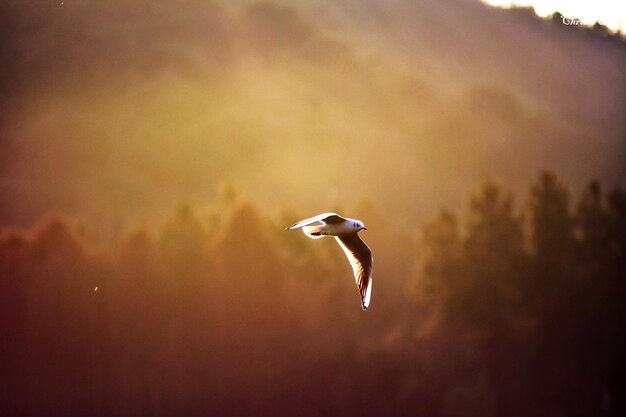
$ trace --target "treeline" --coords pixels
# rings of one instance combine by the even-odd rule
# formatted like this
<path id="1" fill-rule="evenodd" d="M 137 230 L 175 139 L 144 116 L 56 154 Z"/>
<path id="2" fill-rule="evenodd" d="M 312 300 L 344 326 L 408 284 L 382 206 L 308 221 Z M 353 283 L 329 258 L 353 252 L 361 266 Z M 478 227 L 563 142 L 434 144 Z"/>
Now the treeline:
<path id="1" fill-rule="evenodd" d="M 527 204 L 522 210 L 515 211 L 511 194 L 496 183 L 485 183 L 472 198 L 462 225 L 456 213 L 444 210 L 423 231 L 424 250 L 416 281 L 419 300 L 431 318 L 430 340 L 444 340 L 451 373 L 442 379 L 440 395 L 447 398 L 456 415 L 617 415 L 617 408 L 623 409 L 625 367 L 621 358 L 625 347 L 623 330 L 626 269 L 626 193 L 618 188 L 604 197 L 599 183 L 592 182 L 572 209 L 568 188 L 553 174 L 545 171 L 532 186 Z"/>
<path id="2" fill-rule="evenodd" d="M 89 231 L 53 216 L 27 231 L 3 231 L 0 238 L 0 316 L 2 368 L 0 383 L 0 415 L 22 416 L 83 415 L 101 416 L 150 415 L 455 416 L 620 415 L 624 393 L 623 349 L 624 283 L 626 276 L 626 192 L 617 189 L 604 196 L 599 183 L 592 183 L 572 205 L 568 189 L 552 173 L 543 173 L 531 188 L 529 202 L 516 210 L 510 191 L 493 181 L 480 186 L 463 216 L 446 209 L 424 227 L 421 238 L 412 225 L 398 225 L 367 202 L 346 211 L 365 221 L 369 230 L 363 234 L 375 255 L 374 294 L 370 311 L 361 312 L 350 268 L 331 238 L 313 242 L 283 227 L 310 213 L 265 214 L 253 204 L 229 198 L 207 214 L 184 204 L 161 229 L 140 227 L 122 236 L 116 244 L 106 245 L 89 238 Z"/>

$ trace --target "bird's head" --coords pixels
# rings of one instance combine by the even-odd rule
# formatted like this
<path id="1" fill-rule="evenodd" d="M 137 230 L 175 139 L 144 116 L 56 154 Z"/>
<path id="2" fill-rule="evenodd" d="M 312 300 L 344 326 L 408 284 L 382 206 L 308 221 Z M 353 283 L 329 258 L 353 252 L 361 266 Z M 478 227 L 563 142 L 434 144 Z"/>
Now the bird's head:
<path id="1" fill-rule="evenodd" d="M 363 230 L 367 230 L 363 222 L 356 220 L 355 220 L 353 224 L 353 227 L 358 231 Z"/>

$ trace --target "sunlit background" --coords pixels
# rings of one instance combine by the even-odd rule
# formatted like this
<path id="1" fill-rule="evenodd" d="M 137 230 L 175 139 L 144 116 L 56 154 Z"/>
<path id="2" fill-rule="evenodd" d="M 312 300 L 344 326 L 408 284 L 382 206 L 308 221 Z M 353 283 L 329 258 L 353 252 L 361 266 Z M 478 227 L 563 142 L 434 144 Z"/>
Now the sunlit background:
<path id="1" fill-rule="evenodd" d="M 0 1 L 0 353 L 0 416 L 264 415 L 273 416 L 622 416 L 626 372 L 622 363 L 626 243 L 626 45 L 621 2 L 533 2 L 532 7 L 492 7 L 479 0 L 296 0 L 160 0 Z M 349 264 L 333 239 L 309 240 L 301 232 L 284 230 L 294 221 L 330 210 L 365 221 L 368 230 L 361 234 L 375 255 L 372 307 L 363 313 Z M 577 18 L 586 24 L 563 24 Z"/>
<path id="2" fill-rule="evenodd" d="M 624 3 L 620 1 L 610 0 L 533 0 L 520 1 L 498 0 L 483 0 L 488 4 L 495 6 L 506 7 L 532 7 L 538 15 L 546 17 L 557 13 L 558 15 L 567 17 L 566 23 L 569 23 L 570 19 L 579 19 L 583 24 L 591 26 L 598 22 L 615 32 L 617 31 L 624 32 L 626 27 L 626 8 Z"/>

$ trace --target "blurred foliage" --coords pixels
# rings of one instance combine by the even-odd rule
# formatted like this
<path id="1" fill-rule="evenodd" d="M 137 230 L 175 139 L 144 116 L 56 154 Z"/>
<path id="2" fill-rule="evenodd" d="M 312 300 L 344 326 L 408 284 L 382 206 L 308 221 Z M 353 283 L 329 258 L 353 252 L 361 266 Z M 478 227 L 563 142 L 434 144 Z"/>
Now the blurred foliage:
<path id="1" fill-rule="evenodd" d="M 203 210 L 182 203 L 161 228 L 137 227 L 119 237 L 116 244 L 101 244 L 67 220 L 47 216 L 30 230 L 3 230 L 0 234 L 0 319 L 2 359 L 0 415 L 207 415 L 338 416 L 357 415 L 456 416 L 621 415 L 624 395 L 623 336 L 626 235 L 626 193 L 619 188 L 605 196 L 599 183 L 592 182 L 572 209 L 568 187 L 552 172 L 542 172 L 531 187 L 526 208 L 516 211 L 512 192 L 496 181 L 486 181 L 473 193 L 463 216 L 446 208 L 423 227 L 420 242 L 412 241 L 416 230 L 400 228 L 368 200 L 348 210 L 369 225 L 364 237 L 375 255 L 374 294 L 371 310 L 361 312 L 349 265 L 331 238 L 314 242 L 283 228 L 304 214 L 285 210 L 274 218 L 241 197 L 233 186 L 206 212 L 217 212 L 213 231 L 207 231 Z"/>

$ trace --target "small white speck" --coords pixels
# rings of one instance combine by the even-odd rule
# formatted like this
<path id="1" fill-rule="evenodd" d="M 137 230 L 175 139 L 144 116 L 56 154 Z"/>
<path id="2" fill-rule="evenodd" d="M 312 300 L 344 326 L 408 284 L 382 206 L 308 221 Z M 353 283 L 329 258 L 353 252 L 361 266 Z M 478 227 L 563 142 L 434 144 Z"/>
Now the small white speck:
<path id="1" fill-rule="evenodd" d="M 94 291 L 98 291 L 98 287 L 97 285 L 94 289 Z"/>

